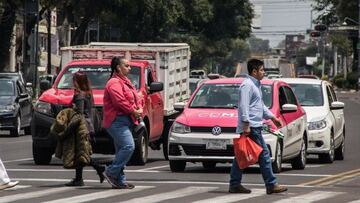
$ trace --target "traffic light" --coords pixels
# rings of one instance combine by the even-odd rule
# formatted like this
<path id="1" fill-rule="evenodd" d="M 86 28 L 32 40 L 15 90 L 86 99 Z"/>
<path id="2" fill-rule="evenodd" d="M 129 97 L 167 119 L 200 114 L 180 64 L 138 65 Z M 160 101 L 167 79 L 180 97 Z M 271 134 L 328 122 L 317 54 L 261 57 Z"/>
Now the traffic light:
<path id="1" fill-rule="evenodd" d="M 321 31 L 320 32 L 326 31 L 327 27 L 326 25 L 322 24 L 317 24 L 319 25 L 315 25 L 314 29 L 317 31 Z"/>
<path id="2" fill-rule="evenodd" d="M 310 34 L 311 37 L 314 38 L 322 36 L 320 35 L 322 34 L 318 31 L 312 31 Z"/>

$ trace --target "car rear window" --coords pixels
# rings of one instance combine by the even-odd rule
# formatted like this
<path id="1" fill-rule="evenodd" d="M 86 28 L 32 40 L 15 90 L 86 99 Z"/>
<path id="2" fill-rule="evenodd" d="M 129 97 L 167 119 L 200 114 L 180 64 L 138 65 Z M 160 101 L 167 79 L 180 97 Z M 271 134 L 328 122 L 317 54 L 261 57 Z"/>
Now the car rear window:
<path id="1" fill-rule="evenodd" d="M 15 94 L 15 89 L 14 82 L 10 80 L 0 80 L 0 96 L 14 96 Z"/>
<path id="2" fill-rule="evenodd" d="M 323 106 L 323 96 L 320 84 L 289 84 L 292 88 L 294 91 L 295 95 L 296 95 L 301 106 Z"/>
<path id="3" fill-rule="evenodd" d="M 73 88 L 73 84 L 72 79 L 75 72 L 81 71 L 86 73 L 88 78 L 90 81 L 92 89 L 104 89 L 105 86 L 110 76 L 111 70 L 110 66 L 102 66 L 98 65 L 100 66 L 71 66 L 67 68 L 67 69 L 62 75 L 57 85 L 57 88 L 62 89 L 71 89 Z M 135 66 L 131 66 L 131 70 L 128 76 L 128 77 L 134 86 L 138 89 L 139 89 L 140 81 L 140 74 L 141 70 L 140 67 Z"/>
<path id="4" fill-rule="evenodd" d="M 203 84 L 200 88 L 195 94 L 193 98 L 189 107 L 192 108 L 236 108 L 238 104 L 239 94 L 239 84 Z M 262 92 L 264 103 L 267 107 L 272 107 L 272 86 L 268 85 L 262 85 Z"/>

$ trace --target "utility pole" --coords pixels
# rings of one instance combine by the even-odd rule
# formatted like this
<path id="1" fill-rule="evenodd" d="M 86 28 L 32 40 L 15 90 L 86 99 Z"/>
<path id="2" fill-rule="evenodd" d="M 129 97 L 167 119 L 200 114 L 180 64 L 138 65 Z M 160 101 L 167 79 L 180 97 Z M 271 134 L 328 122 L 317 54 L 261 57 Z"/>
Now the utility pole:
<path id="1" fill-rule="evenodd" d="M 47 10 L 47 74 L 51 74 L 51 19 L 52 21 L 51 16 L 51 10 L 49 7 Z"/>
<path id="2" fill-rule="evenodd" d="M 359 90 L 360 80 L 360 0 L 358 0 L 358 10 L 359 8 L 358 15 L 359 13 L 358 25 L 359 29 L 358 30 L 358 41 L 357 45 L 358 57 L 357 63 L 358 67 L 357 73 L 358 79 L 358 85 L 357 83 L 356 88 L 357 92 Z"/>

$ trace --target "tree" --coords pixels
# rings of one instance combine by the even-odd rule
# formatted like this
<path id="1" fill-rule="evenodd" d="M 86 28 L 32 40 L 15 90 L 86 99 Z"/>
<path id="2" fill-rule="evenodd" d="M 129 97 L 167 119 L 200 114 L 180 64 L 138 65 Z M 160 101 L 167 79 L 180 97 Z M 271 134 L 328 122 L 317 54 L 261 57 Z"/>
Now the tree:
<path id="1" fill-rule="evenodd" d="M 270 49 L 269 40 L 265 40 L 258 38 L 254 37 L 256 36 L 251 36 L 248 40 L 250 47 L 251 52 L 254 53 L 259 54 L 268 52 Z"/>

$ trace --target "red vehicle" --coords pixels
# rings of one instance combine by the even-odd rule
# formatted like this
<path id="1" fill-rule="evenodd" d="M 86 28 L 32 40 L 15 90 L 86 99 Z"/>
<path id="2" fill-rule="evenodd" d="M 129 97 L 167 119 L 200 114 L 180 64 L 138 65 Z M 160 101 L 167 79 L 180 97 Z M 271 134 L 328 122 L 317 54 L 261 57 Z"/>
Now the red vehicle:
<path id="1" fill-rule="evenodd" d="M 238 117 L 238 90 L 243 78 L 229 78 L 227 79 L 221 79 L 209 80 L 203 83 L 192 95 L 188 103 L 184 106 L 178 106 L 177 109 L 182 112 L 176 119 L 170 130 L 168 142 L 169 144 L 169 151 L 168 156 L 171 170 L 175 172 L 183 171 L 186 166 L 186 162 L 202 162 L 204 168 L 214 168 L 218 162 L 232 162 L 234 154 L 233 149 L 233 138 L 240 137 L 236 132 Z M 279 130 L 275 126 L 271 121 L 264 124 L 269 128 L 280 131 L 285 137 L 282 139 L 267 132 L 263 132 L 263 137 L 270 151 L 273 169 L 274 172 L 280 172 L 282 163 L 284 161 L 290 162 L 295 169 L 304 169 L 306 164 L 306 151 L 308 144 L 308 132 L 305 112 L 298 102 L 296 97 L 289 85 L 283 81 L 266 80 L 262 80 L 262 92 L 264 103 L 273 113 L 277 117 L 281 120 L 282 126 Z"/>
<path id="2" fill-rule="evenodd" d="M 78 71 L 82 71 L 86 73 L 90 81 L 93 92 L 95 106 L 94 111 L 94 125 L 96 133 L 95 140 L 92 144 L 94 153 L 113 154 L 114 150 L 112 139 L 101 126 L 104 87 L 110 76 L 110 60 L 74 60 L 62 69 L 51 88 L 47 81 L 42 81 L 40 85 L 43 92 L 35 105 L 34 110 L 31 128 L 33 141 L 33 156 L 36 164 L 49 164 L 55 149 L 56 144 L 56 140 L 49 135 L 49 129 L 59 111 L 72 106 L 71 102 L 73 95 L 72 74 Z M 128 77 L 137 89 L 144 95 L 145 103 L 143 119 L 146 125 L 146 129 L 142 134 L 134 135 L 135 145 L 135 151 L 131 161 L 138 164 L 145 164 L 147 159 L 148 145 L 160 139 L 164 128 L 163 115 L 164 104 L 160 93 L 163 89 L 163 83 L 157 81 L 156 75 L 148 62 L 144 61 L 130 61 L 131 71 Z"/>

